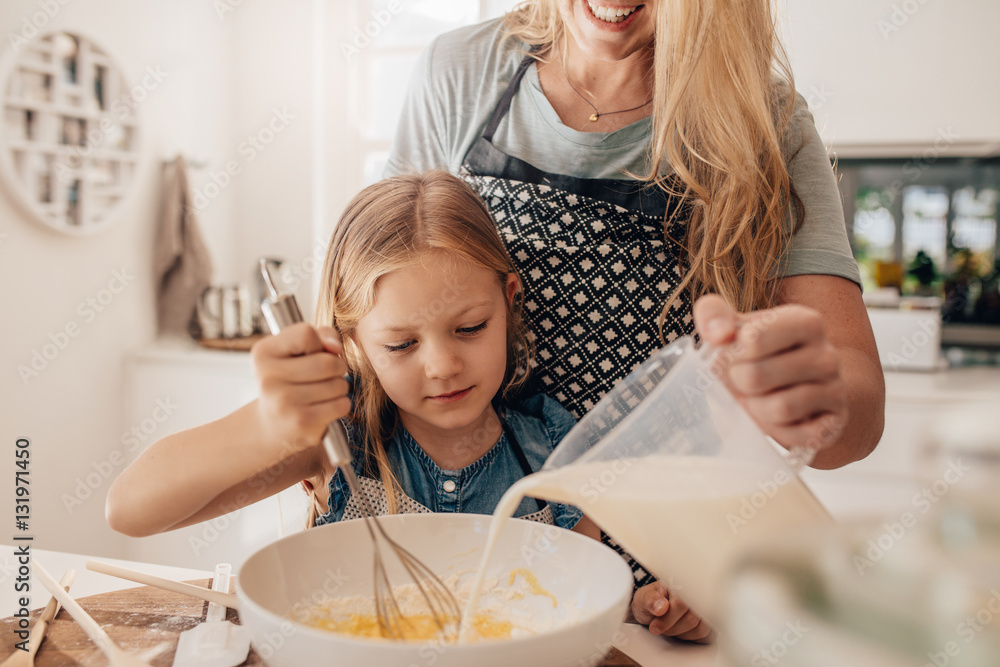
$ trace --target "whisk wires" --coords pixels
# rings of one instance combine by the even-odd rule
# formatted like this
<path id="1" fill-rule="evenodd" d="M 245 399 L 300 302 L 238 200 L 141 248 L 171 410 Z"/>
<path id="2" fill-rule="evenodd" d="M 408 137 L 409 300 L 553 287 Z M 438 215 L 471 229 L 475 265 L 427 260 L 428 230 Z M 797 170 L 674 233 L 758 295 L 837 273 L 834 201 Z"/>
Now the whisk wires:
<path id="1" fill-rule="evenodd" d="M 453 593 L 436 573 L 388 535 L 378 520 L 366 493 L 361 489 L 353 470 L 348 466 L 342 466 L 342 470 L 353 495 L 357 500 L 373 545 L 373 579 L 374 583 L 376 616 L 381 634 L 386 638 L 401 639 L 405 636 L 403 624 L 410 624 L 402 612 L 394 594 L 379 544 L 379 538 L 390 547 L 407 573 L 414 582 L 426 605 L 434 622 L 445 637 L 456 636 L 461 623 L 461 608 Z"/>

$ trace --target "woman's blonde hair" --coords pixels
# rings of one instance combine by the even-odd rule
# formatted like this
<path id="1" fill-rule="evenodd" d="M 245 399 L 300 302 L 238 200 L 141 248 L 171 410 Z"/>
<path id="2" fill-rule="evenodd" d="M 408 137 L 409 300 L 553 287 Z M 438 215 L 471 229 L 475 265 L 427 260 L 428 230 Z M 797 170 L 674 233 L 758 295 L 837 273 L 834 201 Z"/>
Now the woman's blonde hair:
<path id="1" fill-rule="evenodd" d="M 504 290 L 508 275 L 516 272 L 487 207 L 466 182 L 442 170 L 392 177 L 365 188 L 348 204 L 334 230 L 325 260 L 316 315 L 317 326 L 334 326 L 344 341 L 345 359 L 355 380 L 352 419 L 365 435 L 366 462 L 374 461 L 385 488 L 389 513 L 396 512 L 399 485 L 391 465 L 386 446 L 398 422 L 397 410 L 385 393 L 369 360 L 353 339 L 359 321 L 374 307 L 379 278 L 397 269 L 409 267 L 427 251 L 443 251 L 470 264 L 494 272 L 499 290 Z M 513 301 L 507 301 L 507 370 L 501 390 L 505 396 L 526 382 L 531 358 L 531 348 L 526 327 L 521 316 L 523 292 L 518 290 Z"/>
<path id="2" fill-rule="evenodd" d="M 637 177 L 656 184 L 681 200 L 664 222 L 667 231 L 676 216 L 687 217 L 682 245 L 685 274 L 677 289 L 669 296 L 660 315 L 661 338 L 666 311 L 685 289 L 695 298 L 710 292 L 719 294 L 736 309 L 744 312 L 774 305 L 777 277 L 794 228 L 788 223 L 792 207 L 799 226 L 805 211 L 790 182 L 782 138 L 794 112 L 795 92 L 790 67 L 778 37 L 773 0 L 660 0 L 655 25 L 652 136 L 647 171 Z M 564 38 L 565 30 L 554 0 L 529 0 L 504 17 L 508 35 L 536 48 L 533 53 L 543 61 Z"/>

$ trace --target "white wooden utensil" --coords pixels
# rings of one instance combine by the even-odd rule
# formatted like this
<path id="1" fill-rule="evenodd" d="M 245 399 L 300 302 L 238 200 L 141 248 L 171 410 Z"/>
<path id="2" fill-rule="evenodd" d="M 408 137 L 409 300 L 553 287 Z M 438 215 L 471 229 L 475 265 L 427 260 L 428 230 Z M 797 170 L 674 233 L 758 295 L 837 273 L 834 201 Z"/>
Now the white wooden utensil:
<path id="1" fill-rule="evenodd" d="M 64 607 L 94 642 L 108 657 L 113 667 L 153 667 L 148 663 L 121 650 L 111 639 L 107 634 L 54 579 L 36 560 L 31 559 L 34 573 L 43 584 Z"/>
<path id="2" fill-rule="evenodd" d="M 236 667 L 246 660 L 250 647 L 250 640 L 240 627 L 226 620 L 226 606 L 210 601 L 205 622 L 181 633 L 175 654 L 173 667 Z M 232 566 L 226 562 L 216 566 L 211 590 L 225 593 L 229 590 Z"/>
<path id="3" fill-rule="evenodd" d="M 216 603 L 225 607 L 237 609 L 239 608 L 237 595 L 200 587 L 159 577 L 142 572 L 100 561 L 90 560 L 86 564 L 86 569 L 113 576 L 177 593 Z"/>
<path id="4" fill-rule="evenodd" d="M 33 667 L 35 656 L 43 640 L 50 623 L 60 610 L 60 604 L 57 598 L 53 597 L 42 611 L 31 630 L 28 639 L 28 651 L 17 650 L 1 663 L 0 667 Z M 76 571 L 72 569 L 65 573 L 59 583 L 61 588 L 68 591 L 75 579 Z"/>

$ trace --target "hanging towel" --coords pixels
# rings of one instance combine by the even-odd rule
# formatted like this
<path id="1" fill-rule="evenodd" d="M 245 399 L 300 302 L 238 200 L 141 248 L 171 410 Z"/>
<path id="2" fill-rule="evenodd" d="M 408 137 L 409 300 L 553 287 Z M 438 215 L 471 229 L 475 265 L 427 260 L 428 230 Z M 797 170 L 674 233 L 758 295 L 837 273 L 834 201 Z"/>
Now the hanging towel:
<path id="1" fill-rule="evenodd" d="M 186 165 L 182 156 L 178 156 L 173 163 L 166 185 L 163 202 L 163 213 L 156 238 L 154 253 L 154 273 L 157 295 L 158 332 L 162 335 L 185 336 L 199 297 L 210 284 L 212 269 L 210 254 L 199 229 L 194 208 L 191 201 Z"/>

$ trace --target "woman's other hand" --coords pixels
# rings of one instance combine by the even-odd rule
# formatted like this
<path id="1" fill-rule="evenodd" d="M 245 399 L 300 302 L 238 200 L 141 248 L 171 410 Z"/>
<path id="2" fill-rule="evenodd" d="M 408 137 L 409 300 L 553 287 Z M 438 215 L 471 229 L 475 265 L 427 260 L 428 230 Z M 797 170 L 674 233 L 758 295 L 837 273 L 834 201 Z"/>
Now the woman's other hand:
<path id="1" fill-rule="evenodd" d="M 257 402 L 258 419 L 265 438 L 273 442 L 280 442 L 292 452 L 320 443 L 327 424 L 348 414 L 350 410 L 349 386 L 345 378 L 347 367 L 341 356 L 343 348 L 336 331 L 330 327 L 315 328 L 306 323 L 298 323 L 284 329 L 277 335 L 266 337 L 254 345 L 251 354 L 260 389 L 260 397 Z"/>
<path id="2" fill-rule="evenodd" d="M 664 583 L 658 581 L 638 589 L 634 594 L 631 606 L 631 614 L 635 621 L 647 626 L 651 634 L 665 636 L 702 643 L 709 643 L 715 638 L 711 626 L 691 610 L 676 594 L 671 592 Z"/>

